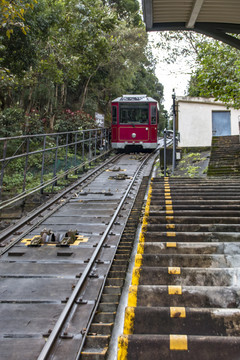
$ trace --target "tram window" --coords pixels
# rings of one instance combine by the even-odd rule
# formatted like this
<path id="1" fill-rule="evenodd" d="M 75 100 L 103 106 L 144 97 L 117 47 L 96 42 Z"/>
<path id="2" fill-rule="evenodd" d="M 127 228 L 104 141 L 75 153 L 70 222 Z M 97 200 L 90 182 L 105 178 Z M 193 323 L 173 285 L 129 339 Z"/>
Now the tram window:
<path id="1" fill-rule="evenodd" d="M 120 105 L 120 123 L 123 124 L 148 124 L 148 105 L 131 104 L 132 105 Z"/>
<path id="2" fill-rule="evenodd" d="M 117 106 L 112 106 L 112 124 L 117 124 Z"/>
<path id="3" fill-rule="evenodd" d="M 157 118 L 156 106 L 151 106 L 151 124 L 156 124 Z"/>

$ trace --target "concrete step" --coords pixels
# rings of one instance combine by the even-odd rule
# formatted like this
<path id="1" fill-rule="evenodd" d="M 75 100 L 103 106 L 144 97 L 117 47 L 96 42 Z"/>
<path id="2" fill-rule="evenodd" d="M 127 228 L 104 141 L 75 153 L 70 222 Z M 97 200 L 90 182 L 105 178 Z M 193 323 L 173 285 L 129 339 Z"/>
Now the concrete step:
<path id="1" fill-rule="evenodd" d="M 119 339 L 119 347 L 118 360 L 146 360 L 153 359 L 176 360 L 231 360 L 239 360 L 240 348 L 240 337 L 214 336 L 185 336 L 179 337 L 175 334 L 171 335 L 154 335 L 122 335 Z"/>
<path id="2" fill-rule="evenodd" d="M 174 224 L 238 224 L 239 226 L 240 221 L 240 217 L 238 216 L 234 217 L 230 217 L 218 216 L 219 217 L 213 216 L 209 217 L 203 216 L 197 216 L 193 217 L 187 216 L 180 216 L 182 215 L 177 216 L 174 213 L 174 218 L 168 217 L 167 219 L 166 214 L 159 216 L 157 212 L 155 213 L 152 212 L 148 218 L 148 224 L 158 224 L 173 223 L 173 219 L 174 220 Z"/>
<path id="3" fill-rule="evenodd" d="M 215 268 L 238 268 L 240 263 L 240 255 L 203 254 L 200 257 L 199 254 L 141 254 L 137 254 L 135 258 L 135 266 L 146 266 L 172 267 L 182 267 Z"/>
<path id="4" fill-rule="evenodd" d="M 152 232 L 160 232 L 172 229 L 177 232 L 240 232 L 240 224 L 175 224 L 172 227 L 167 224 L 161 223 L 163 224 L 154 224 L 148 223 L 146 230 Z"/>
<path id="5" fill-rule="evenodd" d="M 131 318 L 134 318 L 134 326 L 125 327 L 124 334 L 152 334 L 167 335 L 172 333 L 176 334 L 189 335 L 220 336 L 239 336 L 240 320 L 240 309 L 203 308 L 173 307 L 145 307 L 140 306 L 136 307 L 126 307 L 125 312 L 125 324 L 131 324 Z"/>
<path id="6" fill-rule="evenodd" d="M 177 242 L 176 246 L 172 247 L 168 242 L 146 242 L 145 240 L 144 244 L 139 243 L 138 248 L 138 253 L 147 255 L 148 254 L 158 254 L 162 255 L 167 254 L 167 255 L 172 254 L 178 255 L 201 254 L 211 254 L 215 255 L 219 254 L 234 255 L 240 255 L 240 242 L 208 242 L 210 243 L 204 242 L 191 243 L 187 242 Z"/>
<path id="7" fill-rule="evenodd" d="M 213 287 L 209 286 L 172 286 L 150 285 L 141 285 L 137 286 L 133 285 L 129 287 L 129 294 L 137 293 L 137 306 L 143 306 L 154 307 L 159 306 L 161 307 L 176 306 L 211 308 L 240 308 L 240 287 L 221 287 L 217 286 Z M 129 296 L 128 302 L 128 306 L 134 306 L 136 305 L 134 297 Z"/>
<path id="8" fill-rule="evenodd" d="M 146 242 L 159 242 L 159 240 L 166 242 L 172 241 L 183 242 L 236 242 L 240 241 L 240 233 L 232 232 L 181 232 L 170 231 L 166 232 L 146 232 L 144 235 Z"/>
<path id="9" fill-rule="evenodd" d="M 195 286 L 214 286 L 235 287 L 240 284 L 240 268 L 221 268 L 221 273 L 219 272 L 219 268 L 206 268 L 170 267 L 155 267 L 151 266 L 149 267 L 145 266 L 140 268 L 136 266 L 133 270 L 132 285 L 179 285 L 186 286 L 190 285 Z"/>

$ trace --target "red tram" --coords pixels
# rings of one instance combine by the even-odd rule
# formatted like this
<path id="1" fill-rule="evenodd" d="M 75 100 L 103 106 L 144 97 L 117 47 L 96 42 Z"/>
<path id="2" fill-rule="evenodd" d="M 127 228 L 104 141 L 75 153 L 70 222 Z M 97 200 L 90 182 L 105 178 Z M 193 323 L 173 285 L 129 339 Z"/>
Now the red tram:
<path id="1" fill-rule="evenodd" d="M 143 149 L 153 149 L 157 147 L 157 128 L 158 104 L 156 100 L 146 95 L 124 95 L 112 101 L 112 147 L 116 149 L 136 148 Z"/>

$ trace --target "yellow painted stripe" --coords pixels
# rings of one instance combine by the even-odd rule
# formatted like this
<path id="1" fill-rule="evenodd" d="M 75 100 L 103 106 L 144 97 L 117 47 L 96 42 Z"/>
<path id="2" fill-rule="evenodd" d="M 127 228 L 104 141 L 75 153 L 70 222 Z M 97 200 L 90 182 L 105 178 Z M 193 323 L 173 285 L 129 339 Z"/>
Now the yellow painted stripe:
<path id="1" fill-rule="evenodd" d="M 118 337 L 118 355 L 117 360 L 127 360 L 128 350 L 128 336 L 124 335 Z"/>
<path id="2" fill-rule="evenodd" d="M 133 334 L 134 327 L 135 313 L 135 308 L 133 307 L 126 307 L 125 312 L 124 327 L 124 331 L 122 332 L 126 335 L 131 334 Z"/>
<path id="3" fill-rule="evenodd" d="M 138 243 L 137 252 L 137 254 L 143 254 L 144 252 L 144 243 Z"/>
<path id="4" fill-rule="evenodd" d="M 132 285 L 137 285 L 135 286 L 139 285 L 139 283 L 141 268 L 139 267 L 135 267 L 133 268 L 132 279 Z"/>
<path id="5" fill-rule="evenodd" d="M 131 285 L 129 288 L 128 301 L 128 306 L 131 307 L 136 307 L 137 305 L 137 294 L 138 286 L 134 285 Z"/>
<path id="6" fill-rule="evenodd" d="M 175 224 L 166 224 L 166 228 L 169 229 L 175 229 Z"/>
<path id="7" fill-rule="evenodd" d="M 168 205 L 172 205 L 172 200 L 165 200 L 165 204 Z"/>
<path id="8" fill-rule="evenodd" d="M 181 274 L 181 268 L 179 267 L 168 267 L 168 274 L 177 274 L 175 275 Z"/>
<path id="9" fill-rule="evenodd" d="M 182 293 L 182 286 L 175 285 L 172 285 L 168 286 L 168 294 L 171 295 L 181 295 Z"/>
<path id="10" fill-rule="evenodd" d="M 166 216 L 166 220 L 169 221 L 175 220 L 174 219 L 174 217 L 172 216 Z"/>
<path id="11" fill-rule="evenodd" d="M 173 210 L 173 209 L 172 205 L 166 205 L 166 210 Z"/>
<path id="12" fill-rule="evenodd" d="M 188 350 L 188 342 L 187 335 L 170 335 L 170 350 Z"/>
<path id="13" fill-rule="evenodd" d="M 186 308 L 184 307 L 170 307 L 170 317 L 173 318 L 186 318 Z"/>
<path id="14" fill-rule="evenodd" d="M 173 210 L 168 210 L 167 208 L 166 213 L 167 214 L 173 214 Z"/>
<path id="15" fill-rule="evenodd" d="M 135 267 L 141 267 L 142 265 L 142 263 L 143 259 L 142 254 L 136 254 L 135 259 Z"/>
<path id="16" fill-rule="evenodd" d="M 166 245 L 167 248 L 176 247 L 177 247 L 177 243 L 175 242 L 167 242 Z"/>
<path id="17" fill-rule="evenodd" d="M 165 200 L 171 200 L 172 198 L 171 198 L 170 193 L 167 193 L 167 195 L 165 194 Z M 168 195 L 169 194 L 169 195 Z"/>
<path id="18" fill-rule="evenodd" d="M 176 237 L 176 232 L 169 232 L 168 230 L 167 235 L 169 237 Z"/>
<path id="19" fill-rule="evenodd" d="M 144 231 L 141 231 L 139 237 L 139 242 L 144 243 L 145 241 L 145 236 L 143 232 Z"/>

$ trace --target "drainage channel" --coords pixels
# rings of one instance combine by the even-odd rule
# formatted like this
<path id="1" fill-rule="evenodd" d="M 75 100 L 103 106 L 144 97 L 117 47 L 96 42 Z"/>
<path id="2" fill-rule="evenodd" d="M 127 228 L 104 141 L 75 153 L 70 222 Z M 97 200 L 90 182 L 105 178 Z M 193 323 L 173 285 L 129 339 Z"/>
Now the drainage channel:
<path id="1" fill-rule="evenodd" d="M 151 184 L 144 218 L 132 275 L 132 283 L 129 289 L 128 302 L 125 312 L 124 328 L 123 333 L 119 338 L 118 360 L 146 360 L 150 359 L 179 360 L 215 360 L 240 360 L 240 234 L 239 227 L 240 185 L 238 180 L 216 180 L 180 178 L 154 178 Z"/>
<path id="2" fill-rule="evenodd" d="M 125 241 L 123 231 L 129 217 L 129 226 L 127 235 L 129 239 L 137 220 L 133 205 L 143 178 L 149 176 L 155 158 L 151 155 L 143 155 L 139 158 L 129 155 L 122 155 L 115 163 L 108 166 L 81 190 L 75 191 L 69 199 L 63 199 L 64 205 L 50 211 L 50 216 L 45 216 L 39 225 L 30 227 L 30 233 L 22 235 L 16 244 L 2 252 L 0 263 L 1 292 L 0 297 L 0 320 L 1 324 L 0 335 L 1 359 L 60 359 L 78 359 L 89 355 L 91 345 L 95 349 L 103 346 L 102 352 L 106 352 L 107 340 L 120 294 L 123 278 L 119 277 L 124 272 L 123 268 L 128 264 L 127 255 L 131 247 L 131 239 L 130 244 Z M 123 239 L 117 252 L 121 234 Z M 108 319 L 108 313 L 115 309 Z M 102 314 L 98 313 L 103 306 Z M 110 305 L 105 312 L 105 306 Z M 102 324 L 105 318 L 106 326 Z M 100 332 L 96 336 L 98 328 Z"/>

